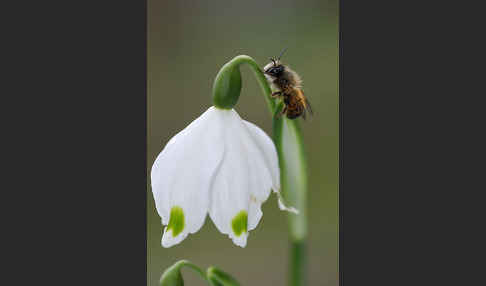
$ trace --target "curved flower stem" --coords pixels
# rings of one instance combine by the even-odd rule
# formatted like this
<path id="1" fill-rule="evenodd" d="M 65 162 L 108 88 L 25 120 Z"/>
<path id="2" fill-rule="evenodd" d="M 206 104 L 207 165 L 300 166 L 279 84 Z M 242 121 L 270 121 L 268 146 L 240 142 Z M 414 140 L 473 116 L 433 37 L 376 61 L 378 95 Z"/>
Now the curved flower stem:
<path id="1" fill-rule="evenodd" d="M 241 89 L 241 77 L 239 66 L 244 63 L 249 65 L 253 71 L 262 91 L 273 120 L 273 137 L 278 153 L 281 176 L 282 193 L 287 203 L 299 210 L 299 215 L 289 214 L 289 235 L 291 244 L 290 255 L 290 278 L 289 285 L 300 286 L 307 284 L 305 279 L 306 259 L 305 243 L 307 236 L 307 216 L 306 203 L 307 181 L 306 161 L 302 138 L 297 121 L 289 119 L 284 116 L 276 116 L 283 106 L 283 102 L 278 102 L 270 96 L 272 91 L 260 67 L 250 56 L 241 55 L 234 58 L 223 66 L 216 77 L 213 89 L 213 101 L 216 107 L 230 109 L 237 103 Z"/>
<path id="2" fill-rule="evenodd" d="M 239 66 L 244 63 L 248 64 L 253 71 L 258 82 L 261 88 L 268 107 L 273 117 L 277 108 L 275 101 L 271 96 L 272 92 L 264 75 L 263 72 L 253 58 L 246 55 L 239 55 L 227 63 L 221 68 L 216 77 L 213 88 L 213 100 L 216 107 L 231 108 L 236 104 L 241 90 L 241 77 L 239 69 Z"/>
<path id="3" fill-rule="evenodd" d="M 238 66 L 243 63 L 248 64 L 253 71 L 261 89 L 272 117 L 276 111 L 277 105 L 271 95 L 272 92 L 264 75 L 263 72 L 254 59 L 246 55 L 241 55 L 234 58 L 230 63 Z"/>

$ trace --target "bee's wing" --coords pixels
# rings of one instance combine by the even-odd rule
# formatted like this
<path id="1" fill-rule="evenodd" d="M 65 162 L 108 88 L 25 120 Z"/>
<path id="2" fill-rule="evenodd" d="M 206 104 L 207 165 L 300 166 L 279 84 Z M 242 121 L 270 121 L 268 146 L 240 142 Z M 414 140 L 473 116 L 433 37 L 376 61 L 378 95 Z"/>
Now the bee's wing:
<path id="1" fill-rule="evenodd" d="M 313 115 L 313 111 L 310 103 L 308 99 L 304 97 L 305 101 L 305 107 L 307 111 L 309 111 L 310 114 Z"/>
<path id="2" fill-rule="evenodd" d="M 303 99 L 304 106 L 305 110 L 304 112 L 304 116 L 303 116 L 305 120 L 305 114 L 307 110 L 310 114 L 311 115 L 313 115 L 313 111 L 310 103 L 308 99 L 304 96 L 304 92 L 301 90 L 300 89 L 302 99 Z"/>

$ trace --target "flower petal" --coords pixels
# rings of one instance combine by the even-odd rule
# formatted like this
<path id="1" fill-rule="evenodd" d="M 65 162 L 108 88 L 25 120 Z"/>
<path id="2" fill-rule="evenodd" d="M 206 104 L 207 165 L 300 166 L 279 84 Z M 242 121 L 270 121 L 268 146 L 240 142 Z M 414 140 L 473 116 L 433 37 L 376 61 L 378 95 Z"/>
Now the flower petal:
<path id="1" fill-rule="evenodd" d="M 265 159 L 266 166 L 270 171 L 272 175 L 273 191 L 277 193 L 278 199 L 278 203 L 279 209 L 297 214 L 299 213 L 298 210 L 293 207 L 286 206 L 286 205 L 280 191 L 280 172 L 277 152 L 273 141 L 265 132 L 251 122 L 244 121 L 249 130 L 261 151 Z"/>
<path id="2" fill-rule="evenodd" d="M 247 222 L 242 219 L 244 213 L 248 214 L 249 200 L 249 190 L 250 186 L 249 175 L 249 165 L 248 158 L 245 154 L 244 146 L 240 140 L 241 124 L 235 118 L 234 111 L 230 110 L 222 110 L 220 116 L 220 120 L 225 124 L 223 132 L 223 140 L 225 144 L 225 149 L 223 161 L 217 171 L 212 183 L 209 213 L 211 218 L 220 232 L 228 234 L 234 243 L 242 247 L 246 245 Z"/>
<path id="3" fill-rule="evenodd" d="M 272 176 L 272 187 L 275 191 L 280 189 L 280 174 L 278 157 L 274 142 L 264 131 L 254 124 L 250 122 L 243 120 L 248 129 L 257 146 L 260 150 L 262 155 L 265 160 L 265 163 L 270 172 Z"/>
<path id="4" fill-rule="evenodd" d="M 249 230 L 256 228 L 263 214 L 261 210 L 261 206 L 268 198 L 272 189 L 277 190 L 280 188 L 280 173 L 278 163 L 278 158 L 274 143 L 270 137 L 261 129 L 252 123 L 247 121 L 243 120 L 248 136 L 253 144 L 248 144 L 252 147 L 249 149 L 252 156 L 253 169 L 258 170 L 256 176 L 259 177 L 258 184 L 251 189 L 249 216 L 248 217 L 248 224 Z"/>
<path id="5" fill-rule="evenodd" d="M 231 110 L 221 114 L 225 125 L 224 130 L 225 154 L 220 167 L 217 171 L 212 185 L 211 200 L 209 211 L 211 218 L 220 232 L 228 234 L 234 243 L 242 247 L 246 246 L 247 232 L 255 228 L 262 216 L 261 205 L 269 196 L 272 186 L 272 174 L 266 165 L 264 155 L 256 143 L 244 122 L 235 111 Z"/>
<path id="6" fill-rule="evenodd" d="M 164 230 L 162 241 L 163 247 L 169 247 L 182 241 L 188 234 L 197 232 L 203 225 L 209 205 L 209 193 L 211 181 L 215 172 L 223 157 L 222 127 L 217 115 L 217 109 L 211 107 L 187 127 L 176 135 L 170 140 L 154 162 L 151 173 L 152 189 L 157 210 L 162 219 L 162 223 L 167 226 Z"/>

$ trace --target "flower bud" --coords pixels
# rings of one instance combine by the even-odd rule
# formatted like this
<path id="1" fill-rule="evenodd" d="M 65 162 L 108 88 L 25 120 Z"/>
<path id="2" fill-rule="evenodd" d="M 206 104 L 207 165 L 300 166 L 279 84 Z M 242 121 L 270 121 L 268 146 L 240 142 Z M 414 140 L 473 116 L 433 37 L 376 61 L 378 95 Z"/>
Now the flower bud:
<path id="1" fill-rule="evenodd" d="M 226 273 L 214 267 L 209 267 L 207 271 L 207 276 L 209 281 L 215 286 L 239 286 L 240 284 L 233 277 Z"/>
<path id="2" fill-rule="evenodd" d="M 160 281 L 160 285 L 163 286 L 183 286 L 184 284 L 181 272 L 180 270 L 185 263 L 185 261 L 180 261 L 165 270 L 161 277 Z"/>

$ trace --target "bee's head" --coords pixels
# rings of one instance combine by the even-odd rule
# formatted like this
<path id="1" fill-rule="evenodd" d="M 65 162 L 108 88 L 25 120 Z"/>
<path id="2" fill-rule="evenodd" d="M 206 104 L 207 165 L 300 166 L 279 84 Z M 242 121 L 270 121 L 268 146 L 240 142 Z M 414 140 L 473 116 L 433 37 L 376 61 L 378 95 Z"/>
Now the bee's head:
<path id="1" fill-rule="evenodd" d="M 264 72 L 265 74 L 275 78 L 280 76 L 284 71 L 285 67 L 277 60 L 276 62 L 274 59 L 271 59 L 271 62 L 264 67 Z"/>
<path id="2" fill-rule="evenodd" d="M 280 54 L 278 58 L 277 59 L 271 58 L 270 59 L 271 62 L 264 67 L 264 73 L 268 79 L 270 77 L 272 78 L 276 78 L 280 76 L 281 76 L 285 69 L 285 66 L 281 64 L 280 59 L 285 51 L 286 51 L 286 47 Z"/>

